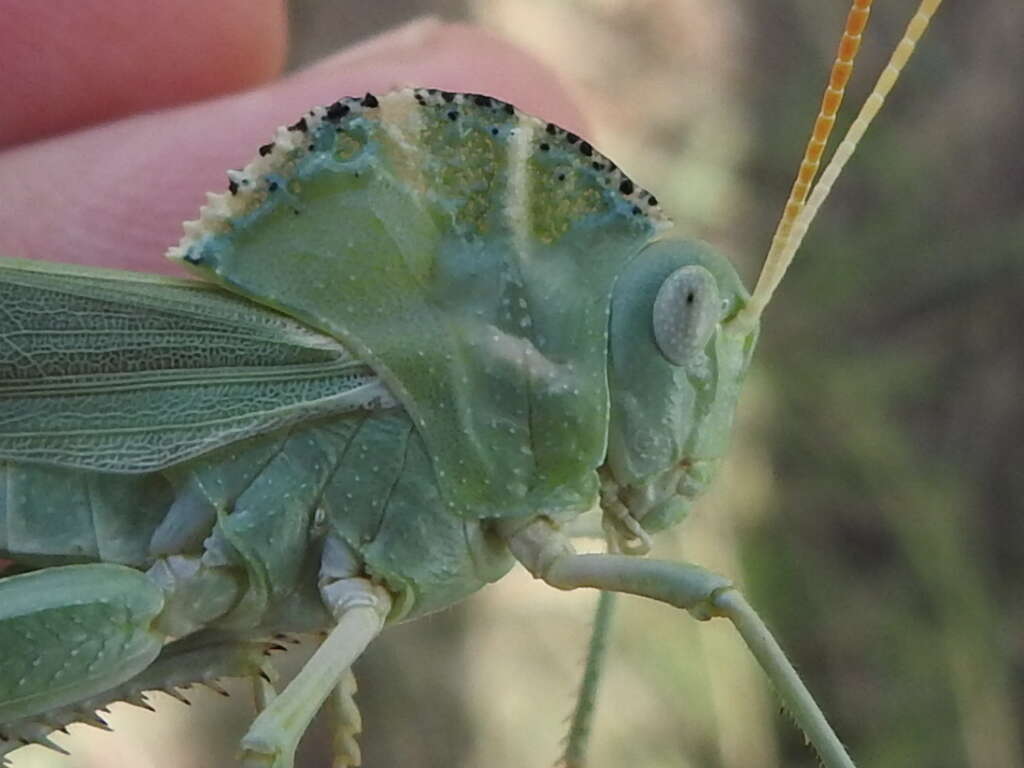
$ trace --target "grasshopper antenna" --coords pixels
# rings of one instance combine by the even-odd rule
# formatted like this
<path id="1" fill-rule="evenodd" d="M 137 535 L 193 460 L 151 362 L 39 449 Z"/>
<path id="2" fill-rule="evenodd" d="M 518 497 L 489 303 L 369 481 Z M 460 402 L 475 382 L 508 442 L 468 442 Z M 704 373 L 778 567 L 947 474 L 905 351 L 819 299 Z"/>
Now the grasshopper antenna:
<path id="1" fill-rule="evenodd" d="M 836 117 L 845 94 L 845 90 L 853 71 L 854 64 L 870 14 L 872 0 L 854 0 L 849 13 L 819 110 L 790 194 L 772 239 L 766 264 L 774 262 L 789 238 L 794 220 L 803 208 L 820 165 L 820 161 L 835 124 Z M 762 270 L 762 279 L 767 270 Z"/>
<path id="2" fill-rule="evenodd" d="M 810 139 L 788 202 L 780 221 L 751 299 L 730 324 L 741 333 L 748 333 L 754 328 L 793 259 L 811 223 L 871 122 L 877 114 L 942 0 L 922 0 L 879 78 L 816 184 L 808 191 L 830 131 L 859 45 L 860 35 L 866 22 L 871 0 L 854 0 L 820 112 Z"/>

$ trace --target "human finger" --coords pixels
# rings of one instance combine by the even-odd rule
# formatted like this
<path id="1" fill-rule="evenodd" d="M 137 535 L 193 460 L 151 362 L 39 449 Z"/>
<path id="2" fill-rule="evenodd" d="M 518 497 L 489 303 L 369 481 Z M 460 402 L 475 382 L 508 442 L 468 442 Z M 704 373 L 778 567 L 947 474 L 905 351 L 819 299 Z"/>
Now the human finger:
<path id="1" fill-rule="evenodd" d="M 2 0 L 0 8 L 0 147 L 42 138 L 138 112 L 170 106 L 254 86 L 277 76 L 283 65 L 288 31 L 283 0 L 178 0 L 140 3 L 136 0 L 78 0 L 68 3 L 41 2 L 37 0 Z"/>
<path id="2" fill-rule="evenodd" d="M 261 88 L 201 103 L 133 117 L 0 154 L 0 185 L 5 191 L 5 203 L 0 209 L 0 254 L 166 272 L 177 269 L 160 258 L 166 247 L 179 240 L 182 220 L 195 217 L 205 191 L 225 188 L 224 169 L 245 165 L 278 125 L 292 122 L 312 105 L 330 103 L 342 96 L 412 85 L 488 93 L 579 133 L 582 121 L 567 94 L 550 71 L 516 47 L 476 27 L 426 20 L 409 25 L 325 60 L 304 71 Z"/>

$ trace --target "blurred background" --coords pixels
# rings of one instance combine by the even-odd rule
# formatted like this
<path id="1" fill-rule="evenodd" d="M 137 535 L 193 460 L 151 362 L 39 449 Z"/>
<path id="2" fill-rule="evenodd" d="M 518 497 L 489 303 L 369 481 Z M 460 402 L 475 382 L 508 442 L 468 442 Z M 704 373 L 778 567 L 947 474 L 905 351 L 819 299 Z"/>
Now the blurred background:
<path id="1" fill-rule="evenodd" d="M 860 766 L 1024 766 L 1024 501 L 1024 301 L 1024 98 L 1024 14 L 1010 2 L 947 3 L 814 227 L 766 317 L 729 457 L 711 494 L 685 525 L 657 541 L 657 556 L 699 562 L 735 578 L 777 634 Z M 797 165 L 847 11 L 846 0 L 399 0 L 375 3 L 292 0 L 295 68 L 390 26 L 427 14 L 474 21 L 520 44 L 556 70 L 587 116 L 591 141 L 661 199 L 681 230 L 714 243 L 752 284 Z M 517 572 L 445 614 L 389 630 L 358 665 L 365 765 L 374 768 L 442 766 L 544 768 L 557 760 L 580 673 L 595 594 L 559 594 Z M 591 748 L 591 766 L 698 767 L 817 765 L 727 623 L 700 624 L 667 608 L 632 599 L 620 601 Z M 113 736 L 72 728 L 70 759 L 31 748 L 15 754 L 15 767 L 128 765 L 138 768 L 228 766 L 251 715 L 247 683 L 234 682 L 230 701 L 197 689 L 191 709 L 156 693 L 157 715 L 115 707 Z M 916 0 L 876 2 L 847 105 L 859 105 L 916 5 Z M 330 765 L 323 729 L 307 737 L 296 765 L 311 768 Z M 305 658 L 300 649 L 283 662 L 293 667 Z"/>

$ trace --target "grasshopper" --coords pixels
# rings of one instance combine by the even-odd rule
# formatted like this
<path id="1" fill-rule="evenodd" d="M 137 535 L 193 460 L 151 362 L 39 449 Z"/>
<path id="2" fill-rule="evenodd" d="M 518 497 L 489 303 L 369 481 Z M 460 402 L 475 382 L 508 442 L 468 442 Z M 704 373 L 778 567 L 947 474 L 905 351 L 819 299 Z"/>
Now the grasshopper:
<path id="1" fill-rule="evenodd" d="M 685 609 L 699 619 L 730 618 L 827 766 L 853 764 L 767 628 L 728 579 L 694 565 L 643 559 L 651 534 L 679 523 L 706 487 L 722 454 L 763 311 L 818 207 L 938 4 L 925 1 L 862 117 L 809 198 L 809 186 L 871 3 L 856 2 L 815 136 L 758 285 L 749 295 L 727 263 L 704 244 L 674 237 L 657 201 L 584 139 L 488 96 L 417 89 L 339 100 L 282 129 L 204 210 L 171 255 L 207 280 L 200 283 L 10 261 L 2 265 L 8 348 L 0 425 L 7 534 L 2 547 L 20 572 L 0 582 L 5 671 L 0 676 L 0 718 L 6 743 L 48 742 L 48 731 L 76 721 L 97 722 L 95 710 L 142 693 L 230 676 L 253 677 L 261 712 L 242 742 L 245 765 L 286 768 L 310 717 L 330 697 L 338 712 L 339 763 L 358 761 L 348 668 L 384 627 L 446 607 L 505 574 L 516 560 L 552 587 L 636 593 Z M 277 693 L 263 658 L 277 633 L 319 631 L 328 637 L 293 682 Z M 613 553 L 577 554 L 565 533 L 567 524 L 598 503 Z M 575 735 L 566 759 L 578 761 Z"/>

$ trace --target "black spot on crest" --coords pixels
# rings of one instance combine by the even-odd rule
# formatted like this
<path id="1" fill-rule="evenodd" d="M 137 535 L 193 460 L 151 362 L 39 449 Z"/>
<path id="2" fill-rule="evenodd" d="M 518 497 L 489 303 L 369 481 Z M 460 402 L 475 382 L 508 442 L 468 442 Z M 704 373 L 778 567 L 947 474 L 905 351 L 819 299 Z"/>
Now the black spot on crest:
<path id="1" fill-rule="evenodd" d="M 566 134 L 566 141 L 571 145 L 572 145 L 579 141 L 579 136 L 570 132 Z"/>
<path id="2" fill-rule="evenodd" d="M 349 113 L 350 109 L 348 106 L 340 101 L 337 101 L 328 107 L 325 114 L 325 118 L 329 121 L 336 122 Z"/>
<path id="3" fill-rule="evenodd" d="M 555 124 L 551 123 L 547 123 L 545 129 L 548 134 L 553 135 L 557 134 L 558 128 Z"/>
<path id="4" fill-rule="evenodd" d="M 620 192 L 625 195 L 630 195 L 634 190 L 634 185 L 632 181 L 627 178 L 622 181 L 619 186 Z"/>
<path id="5" fill-rule="evenodd" d="M 363 107 L 370 108 L 376 108 L 379 106 L 379 102 L 377 98 L 371 93 L 367 92 L 360 103 Z"/>
<path id="6" fill-rule="evenodd" d="M 580 152 L 585 156 L 591 156 L 593 153 L 593 149 L 592 145 L 585 141 L 580 143 Z"/>
<path id="7" fill-rule="evenodd" d="M 229 180 L 228 189 L 231 195 L 235 195 L 238 193 L 239 186 L 235 180 Z"/>
<path id="8" fill-rule="evenodd" d="M 504 103 L 503 108 L 506 113 L 511 116 L 515 114 L 515 108 L 512 104 L 508 103 Z"/>
<path id="9" fill-rule="evenodd" d="M 305 133 L 308 129 L 308 125 L 305 117 L 303 117 L 288 127 L 289 130 L 297 130 Z"/>
<path id="10" fill-rule="evenodd" d="M 442 91 L 441 94 L 442 98 L 445 102 L 450 103 L 455 99 L 455 93 L 448 91 Z"/>
<path id="11" fill-rule="evenodd" d="M 259 147 L 258 152 L 260 156 L 265 156 L 271 153 L 275 146 L 273 142 L 266 144 Z"/>
<path id="12" fill-rule="evenodd" d="M 473 98 L 474 102 L 477 106 L 486 107 L 492 106 L 492 102 L 490 98 L 486 96 L 482 95 L 475 95 Z"/>
<path id="13" fill-rule="evenodd" d="M 650 206 L 657 206 L 658 202 L 655 196 L 651 195 L 650 194 L 647 201 Z"/>

